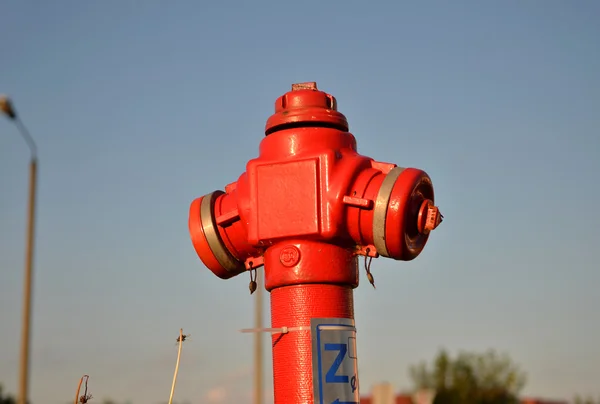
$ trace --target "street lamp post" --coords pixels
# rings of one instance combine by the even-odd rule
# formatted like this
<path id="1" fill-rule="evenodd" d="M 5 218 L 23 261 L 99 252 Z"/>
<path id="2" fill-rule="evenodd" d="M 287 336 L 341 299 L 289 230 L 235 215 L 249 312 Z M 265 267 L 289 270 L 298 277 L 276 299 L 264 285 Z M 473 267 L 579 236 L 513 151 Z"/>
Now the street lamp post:
<path id="1" fill-rule="evenodd" d="M 36 146 L 26 127 L 19 118 L 9 98 L 5 96 L 0 96 L 0 111 L 4 113 L 10 120 L 14 122 L 18 130 L 28 145 L 31 153 L 29 168 L 29 191 L 27 213 L 27 225 L 25 266 L 22 321 L 19 379 L 19 383 L 18 404 L 27 404 L 29 364 L 30 326 L 31 322 L 33 265 L 35 218 L 36 187 L 37 177 L 37 151 Z"/>

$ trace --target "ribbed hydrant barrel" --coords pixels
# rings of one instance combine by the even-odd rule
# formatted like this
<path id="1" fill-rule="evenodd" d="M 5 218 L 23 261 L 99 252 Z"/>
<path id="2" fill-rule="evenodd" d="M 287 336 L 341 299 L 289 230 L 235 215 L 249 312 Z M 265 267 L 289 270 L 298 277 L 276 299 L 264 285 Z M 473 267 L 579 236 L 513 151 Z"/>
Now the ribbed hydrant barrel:
<path id="1" fill-rule="evenodd" d="M 272 335 L 273 351 L 274 394 L 276 403 L 312 403 L 319 387 L 323 388 L 324 384 L 314 383 L 314 375 L 319 373 L 318 360 L 312 356 L 317 343 L 323 344 L 328 343 L 326 339 L 331 333 L 346 334 L 345 338 L 355 338 L 353 296 L 353 288 L 358 285 L 358 272 L 356 256 L 350 251 L 339 246 L 318 242 L 298 240 L 294 243 L 285 242 L 268 249 L 265 255 L 265 270 L 266 286 L 271 292 L 271 316 L 273 329 L 286 327 L 294 331 L 285 334 L 277 333 Z M 351 397 L 340 397 L 344 403 L 358 397 L 358 381 L 355 360 L 345 360 L 343 369 L 337 369 L 332 372 L 328 369 L 320 375 L 324 383 L 328 372 L 340 377 L 354 378 L 354 393 L 350 387 Z M 339 321 L 348 318 L 342 330 L 323 330 L 319 328 Z M 326 356 L 338 355 L 339 352 L 331 350 Z M 318 331 L 322 338 L 318 341 L 314 338 Z M 327 359 L 328 365 L 333 365 L 329 358 L 322 358 L 322 362 Z M 352 370 L 352 374 L 346 374 L 349 366 Z M 355 351 L 355 345 L 346 348 Z"/>
<path id="2" fill-rule="evenodd" d="M 434 193 L 430 178 L 424 171 L 376 161 L 357 153 L 356 139 L 348 130 L 347 118 L 338 111 L 335 97 L 318 90 L 315 83 L 300 83 L 292 86 L 292 90 L 277 99 L 274 114 L 268 119 L 258 157 L 247 162 L 246 170 L 236 182 L 194 201 L 190 207 L 189 228 L 194 247 L 204 264 L 220 278 L 227 279 L 249 270 L 251 279 L 257 267 L 265 265 L 265 288 L 271 293 L 271 306 L 274 394 L 275 404 L 359 403 L 359 385 L 353 300 L 353 290 L 359 283 L 359 257 L 365 260 L 366 275 L 371 282 L 370 261 L 380 255 L 397 260 L 410 261 L 420 254 L 432 230 L 440 224 L 442 217 L 434 203 Z"/>

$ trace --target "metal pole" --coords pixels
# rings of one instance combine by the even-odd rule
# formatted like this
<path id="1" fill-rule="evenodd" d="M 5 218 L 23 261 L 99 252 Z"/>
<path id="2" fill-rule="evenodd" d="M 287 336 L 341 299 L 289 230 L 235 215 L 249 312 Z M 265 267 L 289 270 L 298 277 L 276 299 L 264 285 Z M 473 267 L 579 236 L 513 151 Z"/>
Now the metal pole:
<path id="1" fill-rule="evenodd" d="M 263 389 L 263 355 L 262 332 L 256 332 L 254 337 L 255 349 L 255 361 L 254 384 L 254 404 L 264 404 Z M 263 280 L 264 278 L 262 272 L 265 269 L 257 270 L 257 286 L 255 308 L 255 329 L 260 331 L 263 327 L 263 303 L 264 285 Z"/>
<path id="2" fill-rule="evenodd" d="M 37 180 L 37 160 L 34 155 L 30 161 L 29 170 L 29 192 L 27 216 L 27 229 L 25 267 L 25 274 L 23 298 L 22 326 L 19 377 L 19 387 L 18 404 L 27 404 L 28 390 L 29 367 L 30 332 L 32 305 L 33 262 L 34 244 L 35 218 L 35 211 Z"/>
<path id="3" fill-rule="evenodd" d="M 35 220 L 36 190 L 37 188 L 37 150 L 36 145 L 28 130 L 19 118 L 10 100 L 7 96 L 0 96 L 0 112 L 3 112 L 8 118 L 14 122 L 17 128 L 29 147 L 31 154 L 29 168 L 29 185 L 27 215 L 26 248 L 24 275 L 23 304 L 20 357 L 19 372 L 19 383 L 18 404 L 27 404 L 28 393 L 29 361 L 31 325 L 32 299 L 33 267 Z"/>

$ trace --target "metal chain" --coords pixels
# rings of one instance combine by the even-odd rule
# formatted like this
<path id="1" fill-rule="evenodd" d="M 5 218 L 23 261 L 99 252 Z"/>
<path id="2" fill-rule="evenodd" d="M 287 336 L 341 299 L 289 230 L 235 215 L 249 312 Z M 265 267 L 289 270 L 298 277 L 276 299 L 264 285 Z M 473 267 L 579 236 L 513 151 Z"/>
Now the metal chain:
<path id="1" fill-rule="evenodd" d="M 375 287 L 374 278 L 371 272 L 370 268 L 373 257 L 368 255 L 371 249 L 367 248 L 366 251 L 365 260 L 364 264 L 367 275 L 367 277 L 374 289 Z"/>
<path id="2" fill-rule="evenodd" d="M 256 268 L 253 268 L 253 262 L 251 261 L 250 260 L 249 265 L 250 281 L 249 286 L 250 294 L 252 294 L 256 291 L 257 287 L 257 281 L 256 283 L 257 275 Z"/>

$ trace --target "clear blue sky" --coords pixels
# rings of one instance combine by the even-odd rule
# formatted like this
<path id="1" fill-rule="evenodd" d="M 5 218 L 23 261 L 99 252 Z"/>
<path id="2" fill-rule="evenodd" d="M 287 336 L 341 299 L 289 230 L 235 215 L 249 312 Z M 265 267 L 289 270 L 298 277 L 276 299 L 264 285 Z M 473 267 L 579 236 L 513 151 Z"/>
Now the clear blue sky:
<path id="1" fill-rule="evenodd" d="M 65 404 L 72 396 L 79 376 L 90 373 L 93 396 L 151 404 L 168 398 L 176 350 L 174 342 L 180 326 L 193 337 L 186 345 L 176 397 L 198 403 L 238 403 L 251 389 L 252 336 L 236 331 L 252 325 L 253 298 L 247 293 L 248 276 L 222 282 L 202 266 L 193 249 L 186 229 L 189 202 L 237 179 L 248 159 L 255 157 L 273 102 L 295 82 L 317 81 L 320 87 L 336 96 L 363 153 L 377 159 L 422 168 L 431 175 L 445 220 L 418 259 L 408 264 L 379 259 L 372 264 L 378 290 L 363 282 L 355 292 L 361 389 L 366 394 L 373 383 L 388 380 L 399 389 L 409 387 L 408 364 L 433 357 L 438 348 L 480 350 L 492 347 L 511 354 L 530 375 L 526 394 L 569 398 L 575 393 L 600 393 L 600 266 L 596 258 L 600 242 L 598 206 L 600 163 L 600 3 L 592 1 L 269 2 L 115 1 L 4 2 L 0 14 L 0 93 L 8 93 L 39 145 L 40 163 L 31 393 L 34 404 Z M 28 151 L 10 122 L 1 119 L 0 132 L 0 382 L 15 393 L 19 343 Z M 222 389 L 230 392 L 222 401 L 217 400 Z"/>

